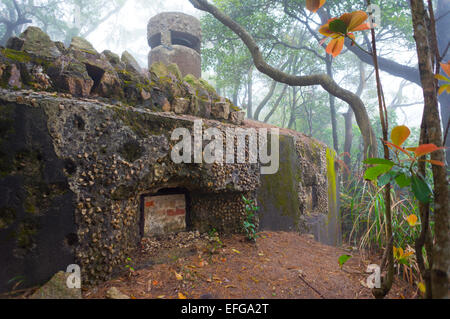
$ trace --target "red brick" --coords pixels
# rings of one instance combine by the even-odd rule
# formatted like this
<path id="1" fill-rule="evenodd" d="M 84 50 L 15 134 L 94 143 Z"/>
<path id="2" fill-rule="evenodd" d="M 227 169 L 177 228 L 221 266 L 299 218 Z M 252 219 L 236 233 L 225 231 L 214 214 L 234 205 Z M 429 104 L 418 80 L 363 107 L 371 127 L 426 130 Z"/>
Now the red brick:
<path id="1" fill-rule="evenodd" d="M 149 202 L 145 202 L 145 207 L 153 207 L 154 205 L 154 201 L 147 201 Z"/>
<path id="2" fill-rule="evenodd" d="M 185 209 L 175 209 L 177 210 L 169 209 L 171 210 L 167 210 L 167 215 L 170 216 L 184 215 L 185 213 Z"/>

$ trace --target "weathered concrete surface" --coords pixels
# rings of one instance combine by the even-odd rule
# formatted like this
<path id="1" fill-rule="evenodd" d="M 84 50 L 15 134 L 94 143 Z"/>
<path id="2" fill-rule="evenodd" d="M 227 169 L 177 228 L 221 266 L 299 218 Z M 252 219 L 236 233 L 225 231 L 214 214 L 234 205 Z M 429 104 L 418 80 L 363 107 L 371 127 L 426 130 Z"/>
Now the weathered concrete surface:
<path id="1" fill-rule="evenodd" d="M 323 143 L 307 137 L 300 133 L 289 129 L 280 129 L 280 166 L 278 172 L 272 175 L 261 175 L 261 184 L 256 193 L 259 208 L 260 230 L 293 231 L 304 233 L 310 233 L 314 235 L 316 240 L 329 245 L 339 245 L 341 241 L 341 223 L 339 215 L 339 191 L 336 172 L 334 166 L 334 152 Z M 269 125 L 249 120 L 245 120 L 244 125 L 255 127 L 274 127 Z"/>
<path id="2" fill-rule="evenodd" d="M 163 188 L 183 187 L 191 193 L 191 206 L 188 224 L 202 231 L 209 231 L 212 227 L 224 232 L 239 232 L 245 210 L 240 196 L 256 189 L 259 184 L 259 166 L 243 164 L 218 165 L 214 164 L 175 164 L 170 157 L 170 150 L 177 142 L 170 139 L 172 131 L 180 126 L 192 131 L 196 117 L 152 112 L 144 109 L 112 105 L 89 99 L 69 99 L 60 94 L 28 91 L 11 91 L 0 89 L 0 116 L 2 124 L 0 163 L 1 169 L 0 186 L 3 195 L 0 199 L 1 216 L 0 249 L 2 253 L 0 279 L 2 290 L 8 289 L 7 281 L 16 276 L 25 275 L 25 285 L 40 283 L 69 264 L 76 263 L 81 266 L 84 283 L 93 283 L 110 277 L 114 270 L 121 269 L 127 257 L 140 240 L 140 195 L 155 192 Z M 224 129 L 232 125 L 204 119 L 205 128 L 211 125 Z"/>
<path id="3" fill-rule="evenodd" d="M 71 162 L 57 156 L 47 125 L 48 118 L 43 108 L 36 108 L 3 99 L 3 92 L 0 96 L 0 254 L 0 291 L 6 290 L 22 280 L 24 286 L 33 286 L 49 279 L 56 272 L 75 262 L 75 247 L 77 240 L 74 211 L 76 194 L 70 190 L 67 177 L 64 171 L 70 166 Z"/>

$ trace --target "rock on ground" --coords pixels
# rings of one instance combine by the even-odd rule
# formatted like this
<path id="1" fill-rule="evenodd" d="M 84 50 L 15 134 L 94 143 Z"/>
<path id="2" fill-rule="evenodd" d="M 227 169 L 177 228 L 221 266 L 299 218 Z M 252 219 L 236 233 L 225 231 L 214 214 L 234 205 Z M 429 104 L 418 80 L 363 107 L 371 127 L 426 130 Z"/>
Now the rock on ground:
<path id="1" fill-rule="evenodd" d="M 68 288 L 66 283 L 67 279 L 70 274 L 60 271 L 54 275 L 50 281 L 45 284 L 34 293 L 30 298 L 33 299 L 82 299 L 81 293 L 81 289 L 75 288 Z"/>

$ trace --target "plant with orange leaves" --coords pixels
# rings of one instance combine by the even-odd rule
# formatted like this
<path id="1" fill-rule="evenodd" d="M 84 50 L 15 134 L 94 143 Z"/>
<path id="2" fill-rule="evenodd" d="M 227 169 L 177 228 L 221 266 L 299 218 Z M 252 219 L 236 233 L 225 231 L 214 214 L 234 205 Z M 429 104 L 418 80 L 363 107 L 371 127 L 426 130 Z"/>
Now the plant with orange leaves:
<path id="1" fill-rule="evenodd" d="M 444 84 L 440 86 L 438 93 L 439 95 L 443 93 L 444 92 L 446 92 L 450 94 L 450 61 L 446 62 L 448 63 L 442 63 L 440 64 L 445 73 L 449 78 L 448 78 L 443 75 L 439 74 L 435 75 L 435 78 L 444 81 L 449 82 L 449 84 Z"/>
<path id="2" fill-rule="evenodd" d="M 349 13 L 345 13 L 338 18 L 332 18 L 324 25 L 320 27 L 319 32 L 326 37 L 321 41 L 321 44 L 329 38 L 333 39 L 327 44 L 326 52 L 334 57 L 340 54 L 344 46 L 345 38 L 351 39 L 353 45 L 360 46 L 356 44 L 354 32 L 371 29 L 369 23 L 364 22 L 367 20 L 368 16 L 366 12 L 360 10 Z"/>
<path id="3" fill-rule="evenodd" d="M 380 158 L 370 158 L 364 161 L 364 164 L 373 165 L 366 170 L 364 177 L 367 180 L 373 181 L 377 180 L 380 187 L 388 183 L 395 182 L 400 188 L 409 187 L 418 200 L 423 203 L 428 203 L 431 201 L 432 191 L 424 176 L 419 173 L 417 167 L 417 163 L 421 161 L 434 165 L 445 166 L 442 162 L 423 158 L 427 155 L 435 151 L 445 149 L 432 144 L 423 144 L 416 147 L 408 148 L 403 148 L 402 146 L 411 133 L 408 127 L 404 126 L 396 126 L 391 133 L 391 142 L 387 141 L 383 141 L 394 153 L 394 160 L 388 160 Z"/>

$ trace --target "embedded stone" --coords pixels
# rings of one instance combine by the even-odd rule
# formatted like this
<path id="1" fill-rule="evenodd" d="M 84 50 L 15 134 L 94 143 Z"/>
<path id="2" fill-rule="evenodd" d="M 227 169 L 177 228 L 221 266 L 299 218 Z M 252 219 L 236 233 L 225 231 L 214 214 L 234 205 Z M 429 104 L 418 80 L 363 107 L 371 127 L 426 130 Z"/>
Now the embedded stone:
<path id="1" fill-rule="evenodd" d="M 243 111 L 231 111 L 229 117 L 230 122 L 236 125 L 241 125 L 244 120 L 245 116 L 245 112 Z"/>
<path id="2" fill-rule="evenodd" d="M 121 61 L 122 62 L 126 65 L 126 69 L 133 72 L 140 73 L 142 72 L 142 69 L 139 64 L 136 60 L 128 51 L 124 51 L 122 54 Z"/>
<path id="3" fill-rule="evenodd" d="M 85 39 L 81 37 L 73 37 L 71 43 L 69 47 L 69 49 L 84 51 L 86 51 L 89 53 L 94 54 L 98 54 L 98 53 L 90 42 Z"/>
<path id="4" fill-rule="evenodd" d="M 228 102 L 215 102 L 212 107 L 211 112 L 211 114 L 214 118 L 219 119 L 228 119 L 229 117 L 230 110 L 230 106 Z"/>
<path id="5" fill-rule="evenodd" d="M 10 44 L 16 50 L 23 51 L 31 54 L 37 56 L 43 57 L 49 59 L 53 59 L 59 57 L 61 53 L 56 46 L 54 42 L 51 41 L 50 37 L 39 28 L 30 25 L 19 37 L 23 42 L 17 40 L 12 40 Z"/>
<path id="6" fill-rule="evenodd" d="M 16 88 L 22 88 L 22 86 L 20 70 L 16 65 L 17 64 L 12 64 L 10 70 L 10 76 L 8 81 L 8 85 L 11 87 Z"/>
<path id="7" fill-rule="evenodd" d="M 173 109 L 175 113 L 180 114 L 186 114 L 189 108 L 190 103 L 189 99 L 181 98 L 175 98 L 174 102 L 173 103 Z"/>

